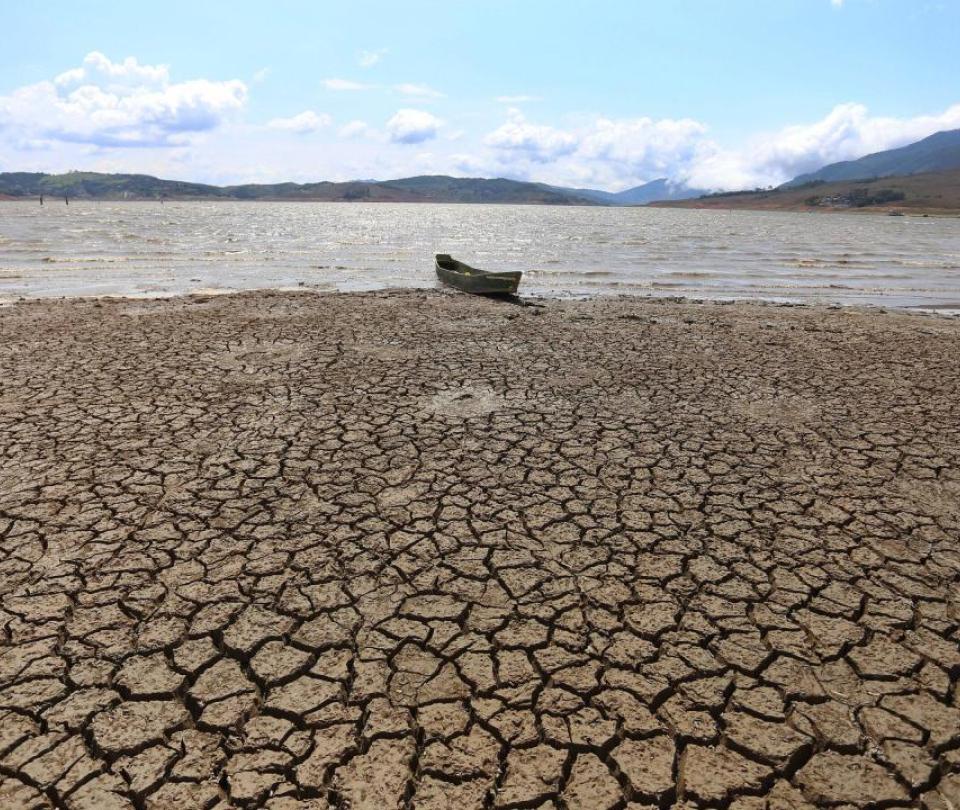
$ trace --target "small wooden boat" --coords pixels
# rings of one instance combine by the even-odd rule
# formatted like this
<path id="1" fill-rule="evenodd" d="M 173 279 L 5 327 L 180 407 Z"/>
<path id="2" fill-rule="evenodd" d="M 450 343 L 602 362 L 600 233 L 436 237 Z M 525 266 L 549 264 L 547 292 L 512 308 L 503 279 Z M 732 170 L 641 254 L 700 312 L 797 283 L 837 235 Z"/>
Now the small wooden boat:
<path id="1" fill-rule="evenodd" d="M 435 263 L 437 276 L 441 282 L 468 293 L 487 295 L 511 295 L 516 294 L 522 275 L 521 271 L 497 272 L 485 272 L 454 259 L 449 254 L 436 254 Z"/>

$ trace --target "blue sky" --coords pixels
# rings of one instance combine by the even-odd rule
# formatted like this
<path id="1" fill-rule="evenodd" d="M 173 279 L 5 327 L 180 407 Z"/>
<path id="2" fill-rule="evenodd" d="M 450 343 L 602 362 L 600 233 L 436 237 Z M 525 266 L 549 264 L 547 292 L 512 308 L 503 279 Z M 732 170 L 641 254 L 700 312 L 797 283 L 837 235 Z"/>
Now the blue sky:
<path id="1" fill-rule="evenodd" d="M 618 189 L 663 176 L 702 187 L 725 188 L 772 184 L 823 164 L 910 142 L 939 129 L 960 127 L 960 3 L 953 0 L 598 0 L 469 0 L 377 2 L 167 0 L 163 3 L 45 0 L 41 4 L 0 0 L 0 170 L 67 170 L 144 171 L 170 177 L 214 182 L 378 178 L 424 173 L 515 177 Z"/>

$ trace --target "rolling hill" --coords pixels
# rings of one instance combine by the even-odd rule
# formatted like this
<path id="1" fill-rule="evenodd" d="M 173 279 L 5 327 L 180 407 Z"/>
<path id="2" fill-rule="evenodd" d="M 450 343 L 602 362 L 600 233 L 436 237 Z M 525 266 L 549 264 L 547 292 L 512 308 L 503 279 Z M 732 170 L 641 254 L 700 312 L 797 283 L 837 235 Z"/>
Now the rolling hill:
<path id="1" fill-rule="evenodd" d="M 505 179 L 457 178 L 441 175 L 427 175 L 383 181 L 363 180 L 340 182 L 253 184 L 222 186 L 160 179 L 149 175 L 82 172 L 52 174 L 20 172 L 16 173 L 0 173 L 0 199 L 44 196 L 80 199 L 141 200 L 172 199 L 210 200 L 338 201 L 527 204 L 572 205 L 643 205 L 656 200 L 681 199 L 698 196 L 704 192 L 660 179 L 620 192 L 551 186 L 546 184 Z"/>
<path id="2" fill-rule="evenodd" d="M 260 184 L 221 186 L 158 179 L 148 175 L 71 172 L 57 175 L 38 173 L 0 173 L 0 195 L 14 198 L 46 196 L 80 199 L 118 199 L 269 200 L 277 201 L 290 200 L 334 201 L 545 204 L 558 205 L 597 205 L 597 200 L 540 184 L 501 179 L 457 178 L 442 176 L 425 176 L 386 181 L 372 181 Z"/>
<path id="3" fill-rule="evenodd" d="M 657 207 L 675 207 L 705 209 L 732 209 L 786 211 L 856 211 L 955 214 L 960 213 L 960 168 L 949 171 L 828 183 L 821 181 L 812 181 L 802 186 L 763 191 L 715 194 L 684 201 L 666 201 L 653 204 Z"/>
<path id="4" fill-rule="evenodd" d="M 927 173 L 960 169 L 960 129 L 939 132 L 912 144 L 899 148 L 867 155 L 856 160 L 840 162 L 828 165 L 815 172 L 803 174 L 784 184 L 780 188 L 796 188 L 814 182 L 830 182 Z"/>
<path id="5" fill-rule="evenodd" d="M 597 204 L 594 199 L 562 189 L 553 188 L 536 183 L 523 182 L 499 178 L 494 179 L 474 178 L 456 178 L 440 175 L 431 175 L 379 182 L 371 185 L 383 188 L 398 189 L 418 197 L 416 201 L 433 202 L 481 203 L 525 203 L 564 205 L 575 204 L 584 205 Z"/>

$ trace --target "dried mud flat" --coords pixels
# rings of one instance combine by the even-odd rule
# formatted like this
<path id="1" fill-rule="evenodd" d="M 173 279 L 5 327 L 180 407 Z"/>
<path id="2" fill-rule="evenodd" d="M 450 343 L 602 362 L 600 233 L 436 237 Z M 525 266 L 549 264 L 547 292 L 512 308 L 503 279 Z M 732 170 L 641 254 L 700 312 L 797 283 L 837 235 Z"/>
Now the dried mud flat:
<path id="1" fill-rule="evenodd" d="M 960 807 L 960 323 L 936 318 L 817 309 L 618 300 L 518 306 L 430 292 L 341 295 L 257 293 L 202 300 L 23 303 L 0 312 L 0 808 L 388 808 L 893 807 Z"/>

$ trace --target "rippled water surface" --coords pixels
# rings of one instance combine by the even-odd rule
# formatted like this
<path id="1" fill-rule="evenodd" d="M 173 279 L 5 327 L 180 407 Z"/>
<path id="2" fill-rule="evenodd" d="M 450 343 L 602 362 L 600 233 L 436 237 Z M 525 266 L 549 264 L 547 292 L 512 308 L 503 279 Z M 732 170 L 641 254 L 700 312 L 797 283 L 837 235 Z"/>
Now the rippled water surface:
<path id="1" fill-rule="evenodd" d="M 525 273 L 522 293 L 541 295 L 659 294 L 715 298 L 747 298 L 960 309 L 960 219 L 831 214 L 518 206 L 214 202 L 150 203 L 62 203 L 0 202 L 0 300 L 59 295 L 169 295 L 190 291 L 296 287 L 350 289 L 434 286 L 433 253 L 447 252 L 485 269 L 522 269 Z"/>

